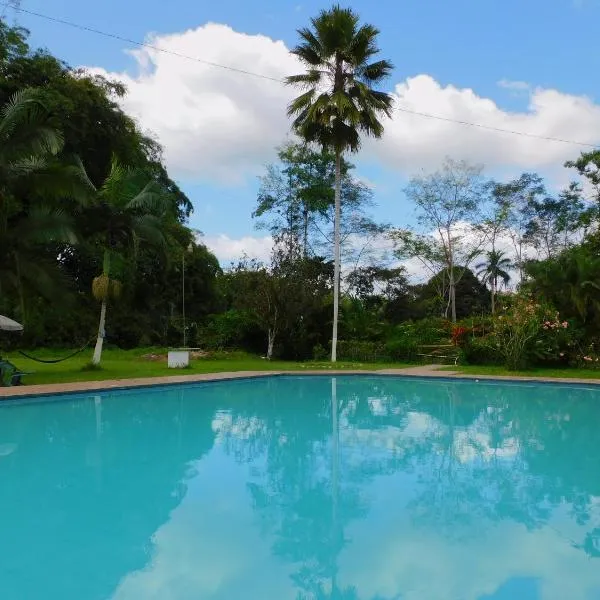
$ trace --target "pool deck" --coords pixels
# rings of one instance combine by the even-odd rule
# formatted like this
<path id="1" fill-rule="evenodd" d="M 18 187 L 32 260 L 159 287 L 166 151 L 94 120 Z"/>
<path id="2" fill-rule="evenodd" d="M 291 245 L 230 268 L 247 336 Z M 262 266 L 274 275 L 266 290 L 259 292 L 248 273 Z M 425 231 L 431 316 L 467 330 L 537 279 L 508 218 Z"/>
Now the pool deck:
<path id="1" fill-rule="evenodd" d="M 91 381 L 20 386 L 0 389 L 0 399 L 67 393 L 99 391 L 128 388 L 216 381 L 282 375 L 304 376 L 309 375 L 382 375 L 416 377 L 502 381 L 542 382 L 546 383 L 581 384 L 596 386 L 600 385 L 600 379 L 527 377 L 521 376 L 502 376 L 466 374 L 456 371 L 440 370 L 448 366 L 431 364 L 397 369 L 371 370 L 342 370 L 328 369 L 297 371 L 250 371 L 228 372 L 127 379 Z"/>

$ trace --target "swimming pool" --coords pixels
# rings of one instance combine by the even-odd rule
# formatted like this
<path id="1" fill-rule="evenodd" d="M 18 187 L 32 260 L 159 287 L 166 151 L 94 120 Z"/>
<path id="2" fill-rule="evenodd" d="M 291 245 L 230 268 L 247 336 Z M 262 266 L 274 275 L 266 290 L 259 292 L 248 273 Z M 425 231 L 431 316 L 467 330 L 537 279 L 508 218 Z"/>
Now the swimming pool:
<path id="1" fill-rule="evenodd" d="M 242 600 L 342 599 L 347 600 L 585 600 L 600 599 L 600 389 L 577 386 L 436 380 L 369 376 L 286 376 L 189 385 L 144 388 L 55 397 L 50 400 L 0 404 L 0 599 L 5 600 Z"/>

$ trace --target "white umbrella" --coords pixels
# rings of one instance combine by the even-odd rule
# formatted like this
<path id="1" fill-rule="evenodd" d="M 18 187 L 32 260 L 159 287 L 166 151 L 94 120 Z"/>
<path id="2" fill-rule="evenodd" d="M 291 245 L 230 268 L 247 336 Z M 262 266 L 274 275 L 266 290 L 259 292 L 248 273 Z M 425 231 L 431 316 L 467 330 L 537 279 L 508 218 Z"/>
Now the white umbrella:
<path id="1" fill-rule="evenodd" d="M 23 331 L 23 325 L 7 317 L 0 315 L 0 330 L 9 331 Z"/>

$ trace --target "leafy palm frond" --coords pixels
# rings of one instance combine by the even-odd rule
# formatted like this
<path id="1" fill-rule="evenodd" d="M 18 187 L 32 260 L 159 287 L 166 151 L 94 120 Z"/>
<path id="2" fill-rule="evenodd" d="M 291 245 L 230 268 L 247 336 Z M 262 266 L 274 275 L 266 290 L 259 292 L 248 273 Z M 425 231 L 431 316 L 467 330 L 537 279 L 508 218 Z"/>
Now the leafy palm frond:
<path id="1" fill-rule="evenodd" d="M 302 42 L 291 51 L 308 68 L 305 73 L 288 77 L 286 83 L 308 90 L 289 104 L 288 114 L 294 117 L 293 128 L 305 140 L 341 150 L 356 151 L 360 146 L 360 133 L 379 138 L 383 131 L 380 116 L 391 116 L 392 96 L 371 88 L 389 76 L 393 67 L 387 60 L 370 61 L 380 51 L 375 41 L 380 31 L 369 25 L 359 26 L 359 17 L 351 10 L 336 6 L 312 20 L 312 29 L 300 29 L 298 33 Z"/>
<path id="2" fill-rule="evenodd" d="M 141 210 L 146 213 L 151 213 L 157 215 L 162 214 L 168 210 L 169 206 L 168 198 L 162 188 L 154 181 L 149 181 L 139 193 L 129 200 L 125 206 L 125 210 Z"/>
<path id="3" fill-rule="evenodd" d="M 73 221 L 70 215 L 65 211 L 41 205 L 31 207 L 28 214 L 15 223 L 11 228 L 11 235 L 17 248 L 23 245 L 40 244 L 55 242 L 76 243 L 77 239 L 73 227 Z"/>
<path id="4" fill-rule="evenodd" d="M 11 157 L 25 156 L 45 154 L 55 155 L 59 153 L 63 146 L 63 137 L 61 133 L 49 124 L 49 115 L 47 110 L 36 90 L 26 89 L 14 94 L 6 105 L 2 108 L 0 123 L 0 155 L 6 160 Z"/>

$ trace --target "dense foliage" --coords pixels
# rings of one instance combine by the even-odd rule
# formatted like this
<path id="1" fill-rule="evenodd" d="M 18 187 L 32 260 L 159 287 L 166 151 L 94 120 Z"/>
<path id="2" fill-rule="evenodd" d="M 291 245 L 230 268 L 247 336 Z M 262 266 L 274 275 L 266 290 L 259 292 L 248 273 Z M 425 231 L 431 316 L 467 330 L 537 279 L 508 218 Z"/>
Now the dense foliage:
<path id="1" fill-rule="evenodd" d="M 125 347 L 141 344 L 174 342 L 182 325 L 175 307 L 181 305 L 180 286 L 172 286 L 180 269 L 182 248 L 195 241 L 192 233 L 184 224 L 192 206 L 189 200 L 168 176 L 162 163 L 160 145 L 142 133 L 134 121 L 119 108 L 118 99 L 126 92 L 121 84 L 73 70 L 46 51 L 29 49 L 26 31 L 0 22 L 0 104 L 3 108 L 0 127 L 0 310 L 25 324 L 24 338 L 7 337 L 2 344 L 73 346 L 92 339 L 98 312 L 91 288 L 99 298 L 108 294 L 100 289 L 109 282 L 97 278 L 110 258 L 112 276 L 123 285 L 119 299 L 113 292 L 114 307 L 107 323 L 107 342 Z M 216 260 L 202 245 L 194 244 L 187 268 L 190 288 L 203 300 L 189 307 L 191 323 L 216 309 L 215 277 L 220 269 Z M 163 243 L 147 248 L 153 230 Z M 127 194 L 132 202 L 127 209 L 123 201 Z"/>
<path id="2" fill-rule="evenodd" d="M 73 347 L 97 339 L 97 362 L 103 343 L 121 347 L 181 345 L 185 337 L 187 345 L 219 350 L 242 349 L 270 357 L 297 359 L 324 358 L 332 354 L 331 334 L 336 282 L 339 286 L 339 359 L 417 361 L 437 347 L 459 352 L 463 362 L 504 365 L 515 369 L 538 365 L 600 365 L 600 236 L 598 229 L 600 198 L 600 151 L 588 152 L 566 165 L 579 180 L 556 194 L 548 191 L 539 175 L 527 172 L 509 182 L 487 180 L 482 167 L 448 159 L 438 171 L 411 179 L 405 195 L 418 212 L 415 229 L 375 222 L 369 213 L 373 192 L 354 175 L 354 166 L 341 155 L 356 148 L 358 132 L 380 134 L 376 121 L 361 124 L 348 140 L 318 124 L 336 108 L 316 97 L 317 76 L 310 69 L 337 59 L 324 47 L 316 55 L 309 29 L 301 31 L 302 42 L 295 51 L 310 67 L 290 82 L 310 84 L 307 96 L 298 98 L 289 110 L 298 116 L 296 130 L 320 144 L 286 143 L 261 179 L 253 219 L 276 239 L 271 259 L 264 264 L 244 258 L 226 271 L 186 224 L 193 205 L 164 169 L 159 143 L 141 131 L 133 119 L 122 111 L 118 101 L 126 92 L 121 83 L 74 70 L 44 50 L 30 49 L 25 30 L 0 23 L 0 313 L 25 323 L 24 336 L 2 336 L 1 345 Z M 336 91 L 341 97 L 361 87 L 370 54 L 348 66 L 348 88 Z M 353 35 L 375 41 L 376 29 L 361 30 L 354 12 L 334 13 L 319 17 L 351 20 Z M 386 113 L 386 98 L 368 87 L 374 115 Z M 375 84 L 390 70 L 385 60 L 368 77 Z M 337 257 L 341 265 L 340 278 L 335 277 Z"/>

